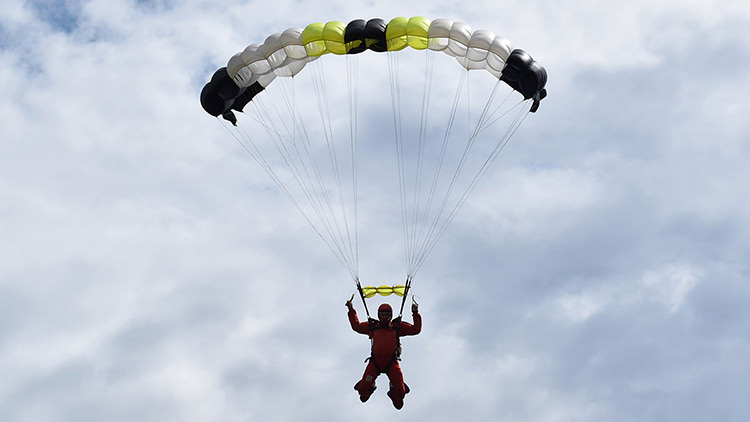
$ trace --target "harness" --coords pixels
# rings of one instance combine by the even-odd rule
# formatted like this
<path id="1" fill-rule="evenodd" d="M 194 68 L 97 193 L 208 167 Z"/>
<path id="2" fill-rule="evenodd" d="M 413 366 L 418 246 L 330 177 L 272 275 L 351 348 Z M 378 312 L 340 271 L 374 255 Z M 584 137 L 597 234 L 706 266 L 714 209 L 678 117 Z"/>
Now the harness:
<path id="1" fill-rule="evenodd" d="M 371 346 L 371 353 L 370 357 L 366 358 L 364 362 L 372 362 L 379 373 L 387 373 L 393 363 L 401 359 L 402 348 L 399 335 L 400 323 L 396 324 L 395 329 L 396 340 L 397 342 L 394 352 L 385 368 L 380 368 L 376 360 L 372 351 L 372 347 L 374 340 L 374 332 L 379 329 L 387 329 L 391 326 L 384 326 L 378 321 L 370 319 L 369 322 Z"/>

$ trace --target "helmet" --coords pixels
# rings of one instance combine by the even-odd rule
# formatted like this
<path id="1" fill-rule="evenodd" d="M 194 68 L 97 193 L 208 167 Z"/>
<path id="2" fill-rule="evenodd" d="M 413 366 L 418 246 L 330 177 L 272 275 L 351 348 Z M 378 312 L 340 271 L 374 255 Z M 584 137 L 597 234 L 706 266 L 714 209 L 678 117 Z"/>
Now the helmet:
<path id="1" fill-rule="evenodd" d="M 392 308 L 388 303 L 384 303 L 379 306 L 378 311 L 378 317 L 380 321 L 384 323 L 388 323 L 391 320 L 393 311 L 392 312 Z M 380 313 L 386 312 L 387 311 L 388 315 L 386 316 Z"/>

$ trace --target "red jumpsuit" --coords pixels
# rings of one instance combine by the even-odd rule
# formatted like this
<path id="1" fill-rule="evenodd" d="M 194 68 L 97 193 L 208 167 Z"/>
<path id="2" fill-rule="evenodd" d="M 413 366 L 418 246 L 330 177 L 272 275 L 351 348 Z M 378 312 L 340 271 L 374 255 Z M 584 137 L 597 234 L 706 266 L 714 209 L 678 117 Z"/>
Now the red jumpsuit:
<path id="1" fill-rule="evenodd" d="M 399 344 L 398 337 L 420 334 L 422 323 L 421 315 L 417 312 L 412 312 L 414 324 L 404 322 L 396 323 L 392 321 L 385 325 L 378 321 L 372 326 L 367 322 L 359 322 L 355 309 L 351 308 L 348 312 L 348 317 L 353 330 L 361 334 L 367 335 L 372 341 L 371 358 L 357 387 L 358 391 L 364 402 L 370 396 L 375 379 L 382 373 L 386 374 L 390 381 L 392 388 L 389 395 L 397 408 L 403 405 L 403 399 L 406 393 L 403 377 L 398 361 L 395 357 L 396 350 Z"/>

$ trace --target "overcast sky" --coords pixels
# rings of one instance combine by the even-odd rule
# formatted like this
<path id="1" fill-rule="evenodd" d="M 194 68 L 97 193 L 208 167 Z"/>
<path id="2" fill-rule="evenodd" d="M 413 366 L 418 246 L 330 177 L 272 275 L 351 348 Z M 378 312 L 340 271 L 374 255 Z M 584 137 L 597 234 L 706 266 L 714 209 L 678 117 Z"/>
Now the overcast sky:
<path id="1" fill-rule="evenodd" d="M 739 0 L 579 2 L 310 1 L 2 1 L 0 34 L 0 421 L 373 421 L 380 420 L 459 421 L 750 421 L 750 280 L 750 105 L 750 6 Z M 405 340 L 402 367 L 411 391 L 400 413 L 387 400 L 385 379 L 369 403 L 361 404 L 352 387 L 362 374 L 370 342 L 350 330 L 343 305 L 354 291 L 352 279 L 284 195 L 218 123 L 201 109 L 198 98 L 203 84 L 235 53 L 272 33 L 318 21 L 400 16 L 444 17 L 496 32 L 528 51 L 549 70 L 548 96 L 536 114 L 529 116 L 425 263 L 414 285 L 424 319 L 423 333 Z M 382 239 L 370 247 L 374 257 L 390 255 L 388 234 L 399 227 L 376 227 Z"/>

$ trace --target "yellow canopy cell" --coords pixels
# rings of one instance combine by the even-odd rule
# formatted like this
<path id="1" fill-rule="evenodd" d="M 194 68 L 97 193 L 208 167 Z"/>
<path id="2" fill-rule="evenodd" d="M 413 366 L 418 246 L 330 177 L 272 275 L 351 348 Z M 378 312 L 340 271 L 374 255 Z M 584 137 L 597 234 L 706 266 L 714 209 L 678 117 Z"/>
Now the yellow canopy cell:
<path id="1" fill-rule="evenodd" d="M 426 49 L 428 46 L 428 37 L 430 25 L 430 21 L 426 18 L 422 17 L 413 17 L 408 20 L 406 29 L 407 41 L 409 46 L 415 49 L 420 50 Z"/>
<path id="2" fill-rule="evenodd" d="M 326 43 L 323 36 L 325 25 L 326 24 L 318 22 L 319 23 L 313 23 L 309 25 L 303 30 L 302 37 L 302 43 L 309 57 L 315 57 L 320 56 L 328 52 L 326 47 Z"/>
<path id="3" fill-rule="evenodd" d="M 387 51 L 398 51 L 404 49 L 408 44 L 407 34 L 408 18 L 404 17 L 398 17 L 390 20 L 386 28 L 386 35 Z"/>
<path id="4" fill-rule="evenodd" d="M 327 51 L 334 54 L 346 54 L 345 37 L 344 37 L 346 26 L 343 22 L 337 21 L 331 21 L 324 25 L 322 36 L 324 40 Z"/>

